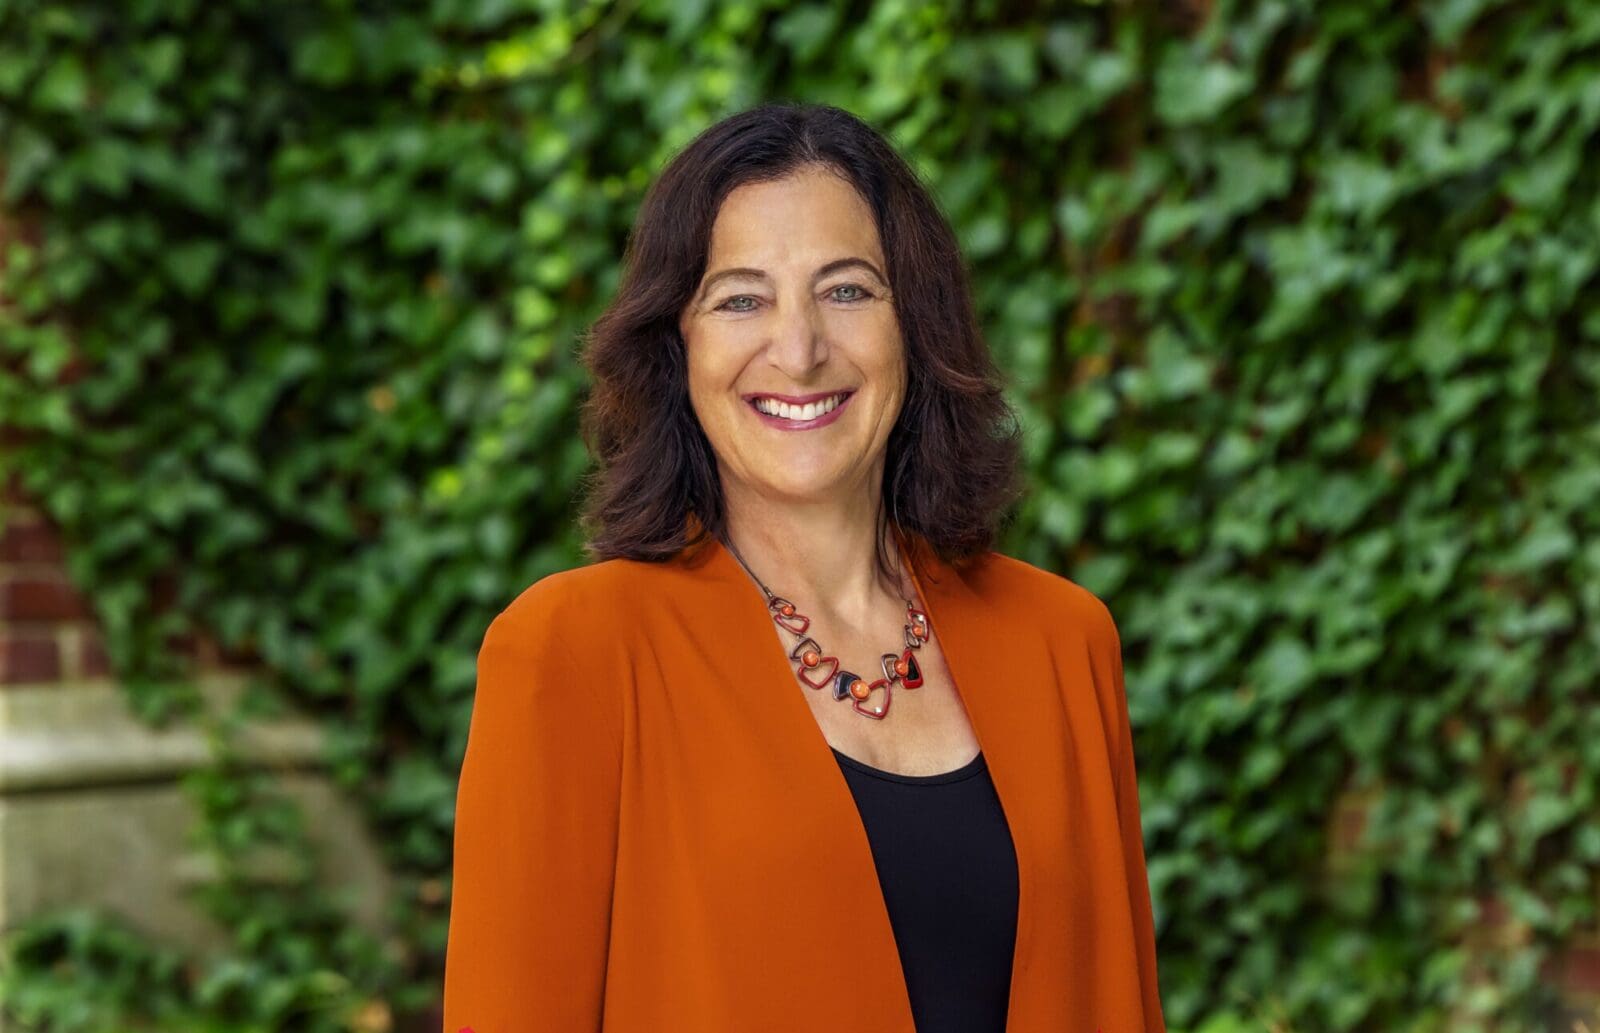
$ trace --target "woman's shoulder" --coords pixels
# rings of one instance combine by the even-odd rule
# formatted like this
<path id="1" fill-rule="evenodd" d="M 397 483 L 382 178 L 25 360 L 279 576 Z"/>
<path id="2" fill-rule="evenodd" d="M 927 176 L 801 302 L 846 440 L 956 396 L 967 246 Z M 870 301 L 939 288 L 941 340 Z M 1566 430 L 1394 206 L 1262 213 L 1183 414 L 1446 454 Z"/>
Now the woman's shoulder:
<path id="1" fill-rule="evenodd" d="M 1100 701 L 1100 712 L 1106 716 L 1106 735 L 1115 735 L 1117 715 L 1126 715 L 1125 691 L 1122 680 L 1122 646 L 1119 630 L 1108 605 L 1098 595 L 1069 576 L 998 553 L 985 555 L 981 572 L 968 579 L 985 601 L 986 611 L 997 599 L 1007 599 L 1006 620 L 1024 621 L 1061 656 L 1088 656 L 1091 683 Z M 1075 691 L 1085 683 L 1075 676 L 1062 679 L 1063 690 Z M 1064 665 L 1061 670 L 1082 670 L 1074 665 Z"/>
<path id="2" fill-rule="evenodd" d="M 964 580 L 979 597 L 1000 608 L 1021 607 L 1041 619 L 1057 623 L 1064 617 L 1102 639 L 1108 636 L 1115 642 L 1116 628 L 1109 606 L 1096 594 L 1069 576 L 996 551 L 989 551 L 973 562 L 964 573 Z"/>
<path id="3" fill-rule="evenodd" d="M 566 641 L 579 641 L 636 620 L 649 609 L 644 603 L 660 590 L 671 573 L 666 566 L 623 558 L 611 558 L 547 573 L 520 590 L 492 622 L 525 637 L 532 631 Z"/>

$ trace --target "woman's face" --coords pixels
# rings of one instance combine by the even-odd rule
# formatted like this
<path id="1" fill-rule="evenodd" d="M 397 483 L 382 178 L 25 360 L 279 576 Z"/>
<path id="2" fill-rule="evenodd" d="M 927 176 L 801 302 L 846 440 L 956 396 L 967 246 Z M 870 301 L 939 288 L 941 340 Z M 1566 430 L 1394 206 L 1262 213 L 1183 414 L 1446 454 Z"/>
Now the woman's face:
<path id="1" fill-rule="evenodd" d="M 879 237 L 870 209 L 848 182 L 828 170 L 808 169 L 780 180 L 742 185 L 728 194 L 714 223 L 705 275 L 679 320 L 686 345 L 690 402 L 718 459 L 722 476 L 774 498 L 806 502 L 879 484 L 887 441 L 904 399 L 906 373 L 902 342 Z"/>

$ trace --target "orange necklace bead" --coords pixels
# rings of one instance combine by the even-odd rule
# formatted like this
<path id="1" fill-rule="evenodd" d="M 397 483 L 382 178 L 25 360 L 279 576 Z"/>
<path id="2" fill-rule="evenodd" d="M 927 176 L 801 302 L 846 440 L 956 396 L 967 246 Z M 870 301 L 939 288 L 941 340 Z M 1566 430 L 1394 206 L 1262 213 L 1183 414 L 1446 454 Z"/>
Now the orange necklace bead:
<path id="1" fill-rule="evenodd" d="M 912 690 L 923 685 L 923 675 L 913 653 L 932 637 L 927 613 L 906 599 L 905 647 L 898 653 L 884 653 L 881 658 L 883 677 L 870 681 L 841 667 L 837 657 L 828 655 L 814 639 L 806 635 L 811 619 L 799 612 L 792 602 L 776 595 L 750 570 L 731 543 L 722 542 L 765 594 L 772 619 L 783 629 L 801 638 L 789 652 L 789 658 L 798 662 L 797 676 L 807 687 L 818 690 L 831 687 L 835 700 L 851 700 L 853 710 L 866 717 L 879 720 L 887 716 L 894 686 Z M 876 706 L 865 705 L 881 689 L 881 702 Z M 827 673 L 819 677 L 812 676 L 817 669 L 825 669 Z"/>

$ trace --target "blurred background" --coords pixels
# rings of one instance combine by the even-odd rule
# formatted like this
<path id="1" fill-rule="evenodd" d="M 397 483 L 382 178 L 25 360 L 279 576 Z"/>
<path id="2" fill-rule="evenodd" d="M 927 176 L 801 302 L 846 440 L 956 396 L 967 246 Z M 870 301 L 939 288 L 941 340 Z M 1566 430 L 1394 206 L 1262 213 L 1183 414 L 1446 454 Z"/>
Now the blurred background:
<path id="1" fill-rule="evenodd" d="M 614 291 L 624 239 L 643 189 L 674 150 L 723 115 L 771 98 L 837 103 L 879 126 L 928 180 L 964 243 L 984 324 L 1025 424 L 1031 490 L 1000 550 L 1067 575 L 1106 599 L 1122 630 L 1166 1018 L 1172 1031 L 1600 1031 L 1600 163 L 1600 5 L 1575 1 L 1025 3 L 463 0 L 410 4 L 157 0 L 73 4 L 0 0 L 0 1023 L 14 1031 L 438 1031 L 454 799 L 484 628 L 523 586 L 582 560 L 572 516 L 588 459 L 576 431 L 578 337 Z"/>

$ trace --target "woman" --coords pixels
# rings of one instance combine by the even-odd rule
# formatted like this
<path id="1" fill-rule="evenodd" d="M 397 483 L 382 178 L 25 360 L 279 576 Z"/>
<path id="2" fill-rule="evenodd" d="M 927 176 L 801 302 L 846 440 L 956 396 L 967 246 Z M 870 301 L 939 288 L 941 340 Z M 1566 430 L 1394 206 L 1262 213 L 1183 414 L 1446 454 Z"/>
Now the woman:
<path id="1" fill-rule="evenodd" d="M 460 779 L 444 1006 L 446 1031 L 758 1031 L 1162 1033 L 1153 930 L 1117 630 L 1105 605 L 1072 581 L 989 550 L 997 524 L 1017 493 L 1017 428 L 978 330 L 955 237 L 917 177 L 878 134 L 845 111 L 816 105 L 765 105 L 711 126 L 672 161 L 646 195 L 627 250 L 623 285 L 584 347 L 593 386 L 583 414 L 584 437 L 600 463 L 586 513 L 594 562 L 530 585 L 490 624 L 478 658 L 479 682 Z"/>

